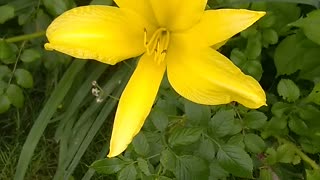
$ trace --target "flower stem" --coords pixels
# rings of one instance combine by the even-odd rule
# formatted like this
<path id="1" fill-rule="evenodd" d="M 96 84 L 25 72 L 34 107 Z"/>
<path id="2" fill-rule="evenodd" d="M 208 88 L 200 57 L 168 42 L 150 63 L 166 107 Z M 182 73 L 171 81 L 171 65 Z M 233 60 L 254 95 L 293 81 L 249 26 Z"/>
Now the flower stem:
<path id="1" fill-rule="evenodd" d="M 10 43 L 14 43 L 16 42 L 28 40 L 44 36 L 46 32 L 47 31 L 42 31 L 38 32 L 30 34 L 22 35 L 9 38 L 5 39 L 6 42 Z"/>

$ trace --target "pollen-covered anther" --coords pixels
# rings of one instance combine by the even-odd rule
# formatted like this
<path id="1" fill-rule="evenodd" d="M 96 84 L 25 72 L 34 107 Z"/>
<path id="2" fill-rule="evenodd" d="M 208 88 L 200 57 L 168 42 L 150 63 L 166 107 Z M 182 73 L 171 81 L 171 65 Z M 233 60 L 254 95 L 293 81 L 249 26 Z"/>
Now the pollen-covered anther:
<path id="1" fill-rule="evenodd" d="M 168 30 L 164 28 L 158 28 L 152 35 L 150 39 L 148 41 L 148 33 L 146 29 L 144 29 L 144 45 L 146 49 L 147 54 L 149 55 L 153 55 L 154 57 L 154 61 L 158 63 L 159 64 L 163 61 L 164 61 L 166 55 L 170 40 L 170 34 Z"/>

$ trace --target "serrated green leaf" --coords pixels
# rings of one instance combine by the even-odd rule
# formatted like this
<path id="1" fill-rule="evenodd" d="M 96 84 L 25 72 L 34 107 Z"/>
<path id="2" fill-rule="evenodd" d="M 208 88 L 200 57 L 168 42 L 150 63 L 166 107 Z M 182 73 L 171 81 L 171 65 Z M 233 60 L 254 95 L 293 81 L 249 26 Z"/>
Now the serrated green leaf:
<path id="1" fill-rule="evenodd" d="M 106 174 L 113 174 L 118 172 L 119 171 L 129 163 L 131 163 L 122 160 L 118 158 L 105 158 L 107 159 L 98 160 L 93 163 L 90 167 L 94 169 L 99 173 Z"/>
<path id="2" fill-rule="evenodd" d="M 167 114 L 166 114 L 162 111 L 158 109 L 156 109 L 151 112 L 150 117 L 152 121 L 152 122 L 157 129 L 162 132 L 167 128 L 169 122 Z"/>
<path id="3" fill-rule="evenodd" d="M 202 132 L 203 132 L 202 128 L 188 128 L 184 127 L 182 128 L 176 128 L 170 135 L 168 139 L 168 144 L 169 142 L 170 146 L 187 145 L 195 142 L 199 140 L 200 137 Z"/>
<path id="4" fill-rule="evenodd" d="M 210 161 L 214 158 L 216 153 L 216 149 L 214 145 L 211 140 L 207 139 L 205 139 L 201 141 L 199 147 L 198 152 L 197 152 L 199 156 L 200 157 L 208 161 Z"/>
<path id="5" fill-rule="evenodd" d="M 319 32 L 320 24 L 320 10 L 315 10 L 308 14 L 306 18 L 300 19 L 299 20 L 295 22 L 290 24 L 291 25 L 302 28 L 306 36 L 311 40 L 315 42 L 320 45 L 320 36 Z"/>
<path id="6" fill-rule="evenodd" d="M 280 118 L 276 117 L 272 117 L 267 123 L 265 126 L 264 130 L 266 130 L 261 133 L 261 136 L 264 138 L 266 138 L 272 135 L 272 136 L 277 135 L 286 135 L 288 133 L 287 124 L 287 118 L 284 117 Z"/>
<path id="7" fill-rule="evenodd" d="M 14 73 L 15 79 L 16 77 L 17 84 L 24 88 L 32 88 L 34 83 L 33 81 L 33 77 L 30 72 L 24 69 L 16 69 L 16 71 Z"/>
<path id="8" fill-rule="evenodd" d="M 167 150 L 163 150 L 161 153 L 160 161 L 163 167 L 173 172 L 175 171 L 176 163 L 177 160 L 175 154 L 173 154 L 170 150 L 166 149 Z"/>
<path id="9" fill-rule="evenodd" d="M 284 145 L 280 145 L 277 149 L 277 160 L 278 162 L 287 163 L 291 163 L 294 159 L 296 153 L 295 151 L 295 147 L 292 146 L 294 145 L 288 144 L 282 144 Z"/>
<path id="10" fill-rule="evenodd" d="M 185 156 L 180 156 L 177 160 L 175 172 L 174 173 L 177 179 L 189 180 L 206 179 L 208 178 L 209 174 L 207 164 L 201 159 L 195 156 L 189 155 L 183 155 Z"/>
<path id="11" fill-rule="evenodd" d="M 11 102 L 10 101 L 8 97 L 6 95 L 0 94 L 0 114 L 7 112 L 10 107 Z"/>
<path id="12" fill-rule="evenodd" d="M 244 139 L 244 135 L 242 134 L 238 134 L 233 136 L 227 141 L 228 146 L 229 145 L 232 145 L 243 148 L 243 149 L 245 148 Z"/>
<path id="13" fill-rule="evenodd" d="M 152 174 L 151 173 L 148 166 L 149 166 L 147 161 L 145 159 L 139 158 L 137 159 L 138 163 L 138 166 L 139 168 L 144 174 L 148 176 Z"/>
<path id="14" fill-rule="evenodd" d="M 246 146 L 246 148 L 250 151 L 248 152 L 257 153 L 255 154 L 261 153 L 265 150 L 266 146 L 266 145 L 263 139 L 259 136 L 255 134 L 251 133 L 244 135 L 244 142 Z"/>
<path id="15" fill-rule="evenodd" d="M 306 178 L 307 176 L 306 180 L 319 180 L 320 178 L 320 171 L 318 170 L 310 170 L 306 169 Z"/>
<path id="16" fill-rule="evenodd" d="M 134 165 L 135 164 L 130 164 L 128 165 L 121 170 L 118 174 L 118 180 L 134 180 L 138 177 L 136 177 L 137 175 L 137 171 Z"/>
<path id="17" fill-rule="evenodd" d="M 281 117 L 289 111 L 292 107 L 292 105 L 287 103 L 282 102 L 278 102 L 274 104 L 271 109 L 272 114 L 276 116 L 277 117 Z"/>
<path id="18" fill-rule="evenodd" d="M 0 40 L 0 60 L 4 61 L 2 60 L 7 59 L 13 56 L 14 54 L 14 53 L 12 49 L 9 44 L 5 41 L 4 40 Z"/>
<path id="19" fill-rule="evenodd" d="M 252 178 L 253 163 L 250 157 L 242 148 L 232 145 L 222 145 L 219 149 L 217 154 L 217 158 L 220 165 L 226 170 L 232 174 L 236 176 L 241 177 Z"/>
<path id="20" fill-rule="evenodd" d="M 284 98 L 282 99 L 289 101 L 289 102 L 293 102 L 297 100 L 300 96 L 300 89 L 298 87 L 292 80 L 288 79 L 281 79 L 277 86 L 278 94 Z"/>
<path id="21" fill-rule="evenodd" d="M 212 118 L 209 124 L 211 128 L 213 134 L 218 137 L 222 137 L 227 135 L 231 132 L 234 121 L 234 116 L 235 114 L 233 110 L 224 110 L 217 112 Z"/>
<path id="22" fill-rule="evenodd" d="M 230 172 L 228 172 L 220 166 L 217 160 L 212 160 L 214 161 L 210 161 L 209 170 L 210 168 L 210 174 L 209 178 L 210 180 L 213 179 L 223 179 L 227 177 L 228 177 L 229 173 Z"/>
<path id="23" fill-rule="evenodd" d="M 315 84 L 315 85 L 312 91 L 307 97 L 308 98 L 306 98 L 308 102 L 312 102 L 318 105 L 320 105 L 320 83 L 319 83 Z"/>
<path id="24" fill-rule="evenodd" d="M 184 105 L 186 116 L 189 122 L 190 122 L 194 125 L 205 124 L 210 120 L 211 113 L 210 108 L 209 106 L 202 105 L 191 102 L 187 100 L 185 100 L 184 103 Z"/>
<path id="25" fill-rule="evenodd" d="M 21 55 L 20 59 L 24 62 L 32 62 L 37 60 L 40 59 L 41 55 L 41 53 L 39 52 L 40 51 L 33 48 L 32 49 L 28 49 L 24 50 L 22 54 Z"/>
<path id="26" fill-rule="evenodd" d="M 150 147 L 146 137 L 145 136 L 141 130 L 140 133 L 136 136 L 135 137 L 132 142 L 132 144 L 134 148 L 135 152 L 136 152 L 140 155 L 143 156 L 147 156 L 150 151 Z"/>
<path id="27" fill-rule="evenodd" d="M 9 19 L 13 18 L 15 14 L 14 11 L 15 11 L 14 7 L 13 7 L 9 5 L 2 5 L 4 6 L 0 6 L 0 24 L 2 24 L 9 20 Z"/>
<path id="28" fill-rule="evenodd" d="M 244 118 L 243 119 L 243 120 L 248 127 L 254 129 L 258 129 L 262 128 L 265 124 L 268 118 L 267 117 L 263 112 L 261 112 L 253 110 L 254 111 L 251 111 L 245 114 Z"/>
<path id="29" fill-rule="evenodd" d="M 19 108 L 23 107 L 24 101 L 24 97 L 22 89 L 19 86 L 12 84 L 11 83 L 7 89 L 6 94 L 8 97 L 12 105 L 18 108 Z"/>

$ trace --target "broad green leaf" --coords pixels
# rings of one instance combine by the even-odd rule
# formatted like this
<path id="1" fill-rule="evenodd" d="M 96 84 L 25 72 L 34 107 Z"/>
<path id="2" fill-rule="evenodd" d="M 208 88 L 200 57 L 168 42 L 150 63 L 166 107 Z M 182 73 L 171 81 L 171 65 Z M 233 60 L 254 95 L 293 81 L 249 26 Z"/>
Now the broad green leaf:
<path id="1" fill-rule="evenodd" d="M 195 156 L 189 155 L 185 155 L 183 156 L 178 157 L 176 165 L 176 168 L 174 173 L 177 179 L 189 180 L 206 179 L 209 177 L 208 167 L 204 160 L 201 159 Z"/>
<path id="2" fill-rule="evenodd" d="M 290 130 L 299 135 L 305 136 L 303 135 L 308 135 L 310 132 L 308 125 L 301 119 L 296 117 L 297 116 L 291 116 L 289 117 L 290 119 L 288 123 L 288 127 L 289 125 Z"/>
<path id="3" fill-rule="evenodd" d="M 0 79 L 0 96 L 2 93 L 3 95 L 8 85 L 8 83 Z"/>
<path id="4" fill-rule="evenodd" d="M 246 55 L 241 51 L 237 48 L 236 48 L 232 50 L 230 55 L 230 59 L 234 62 L 233 63 L 239 67 L 240 67 L 244 64 L 246 63 L 247 59 Z"/>
<path id="5" fill-rule="evenodd" d="M 319 180 L 320 178 L 320 171 L 318 170 L 310 170 L 306 169 L 306 180 Z"/>
<path id="6" fill-rule="evenodd" d="M 257 22 L 258 26 L 263 29 L 271 28 L 275 23 L 276 19 L 276 16 L 272 13 L 270 13 L 266 12 L 268 13 Z M 255 3 L 255 5 L 259 4 L 263 4 L 261 3 Z M 260 7 L 259 9 L 261 9 Z M 256 8 L 255 10 L 257 10 Z"/>
<path id="7" fill-rule="evenodd" d="M 293 105 L 286 103 L 282 102 L 278 102 L 274 104 L 271 109 L 272 114 L 276 116 L 277 117 L 281 117 L 287 113 L 287 112 L 291 110 L 292 106 Z"/>
<path id="8" fill-rule="evenodd" d="M 4 61 L 2 60 L 7 59 L 13 56 L 14 54 L 14 52 L 10 46 L 6 41 L 0 39 L 0 60 Z"/>
<path id="9" fill-rule="evenodd" d="M 176 155 L 171 152 L 171 151 L 167 149 L 161 152 L 160 161 L 163 167 L 173 172 L 175 171 L 175 169 L 177 161 Z"/>
<path id="10" fill-rule="evenodd" d="M 272 165 L 276 163 L 277 163 L 277 153 L 275 149 L 273 148 L 268 148 L 266 151 L 267 157 L 266 155 L 265 161 L 267 164 Z"/>
<path id="11" fill-rule="evenodd" d="M 152 174 L 151 173 L 148 166 L 149 166 L 147 161 L 145 159 L 139 158 L 137 159 L 138 163 L 138 166 L 139 168 L 144 174 L 148 176 Z"/>
<path id="12" fill-rule="evenodd" d="M 14 11 L 15 11 L 14 7 L 13 7 L 9 5 L 2 5 L 4 6 L 0 6 L 0 24 L 2 24 L 9 20 L 9 19 L 13 18 L 15 14 Z"/>
<path id="13" fill-rule="evenodd" d="M 154 125 L 159 131 L 164 132 L 167 127 L 169 122 L 167 114 L 166 114 L 162 111 L 160 109 L 156 109 L 152 111 L 150 115 L 151 120 Z"/>
<path id="14" fill-rule="evenodd" d="M 46 8 L 52 15 L 57 16 L 70 9 L 76 6 L 73 0 L 54 0 L 56 1 L 48 0 L 43 0 L 43 3 Z"/>
<path id="15" fill-rule="evenodd" d="M 294 159 L 296 155 L 295 149 L 296 148 L 292 146 L 294 145 L 288 144 L 284 144 L 280 146 L 277 149 L 277 161 L 280 162 L 285 163 L 289 163 L 293 162 Z"/>
<path id="16" fill-rule="evenodd" d="M 258 154 L 258 153 L 262 153 L 265 149 L 266 147 L 266 145 L 263 139 L 259 136 L 255 134 L 251 133 L 250 134 L 246 134 L 244 137 L 244 142 L 246 146 L 246 147 L 250 152 Z"/>
<path id="17" fill-rule="evenodd" d="M 118 174 L 118 180 L 135 180 L 137 175 L 137 171 L 134 165 L 135 164 L 130 164 L 128 165 L 121 170 Z"/>
<path id="18" fill-rule="evenodd" d="M 319 32 L 320 26 L 320 10 L 315 10 L 308 14 L 306 18 L 300 19 L 297 21 L 289 25 L 297 26 L 295 27 L 300 27 L 304 32 L 307 37 L 311 40 L 320 45 L 320 36 Z"/>
<path id="19" fill-rule="evenodd" d="M 317 83 L 314 87 L 311 93 L 307 96 L 307 100 L 310 102 L 312 102 L 318 105 L 320 105 L 320 83 Z"/>
<path id="20" fill-rule="evenodd" d="M 265 138 L 270 137 L 268 136 L 281 135 L 286 135 L 288 133 L 287 122 L 287 118 L 285 117 L 279 117 L 281 118 L 276 117 L 272 117 L 267 123 L 264 127 L 264 131 L 261 134 L 262 137 Z"/>
<path id="21" fill-rule="evenodd" d="M 317 81 L 318 78 L 319 80 L 320 74 L 320 62 L 318 58 L 320 57 L 320 46 L 319 46 L 315 48 L 309 48 L 308 51 L 305 52 L 302 60 L 299 61 L 303 62 L 302 65 L 301 70 L 299 74 L 299 78 L 308 80 L 313 81 Z"/>
<path id="22" fill-rule="evenodd" d="M 252 178 L 253 163 L 250 157 L 242 148 L 232 145 L 222 145 L 219 149 L 217 154 L 217 158 L 220 165 L 226 170 L 232 174 L 236 176 L 241 177 Z"/>
<path id="23" fill-rule="evenodd" d="M 272 169 L 266 168 L 262 168 L 260 169 L 259 180 L 274 180 L 273 178 L 273 174 L 271 170 Z"/>
<path id="24" fill-rule="evenodd" d="M 267 117 L 263 112 L 261 112 L 253 110 L 254 111 L 251 111 L 245 114 L 243 120 L 248 127 L 254 129 L 258 129 L 262 128 L 265 124 L 268 118 Z"/>
<path id="25" fill-rule="evenodd" d="M 297 100 L 300 96 L 300 89 L 298 87 L 292 80 L 288 79 L 281 79 L 279 83 L 278 82 L 277 90 L 279 95 L 282 96 L 283 99 L 288 101 L 289 102 L 293 102 Z"/>
<path id="26" fill-rule="evenodd" d="M 90 168 L 92 168 L 99 173 L 106 174 L 113 174 L 118 172 L 119 171 L 128 164 L 131 163 L 122 160 L 118 158 L 108 158 L 104 159 L 96 161 L 92 164 L 91 164 Z"/>
<path id="27" fill-rule="evenodd" d="M 40 54 L 39 50 L 32 48 L 33 49 L 28 49 L 24 50 L 22 54 L 21 55 L 20 59 L 24 62 L 32 62 L 37 60 L 41 58 L 41 52 Z"/>
<path id="28" fill-rule="evenodd" d="M 199 146 L 198 153 L 197 151 L 198 156 L 208 161 L 210 161 L 214 158 L 216 153 L 216 149 L 212 141 L 208 139 L 205 139 L 201 141 Z"/>
<path id="29" fill-rule="evenodd" d="M 212 160 L 214 161 L 210 161 L 209 170 L 210 168 L 210 174 L 209 178 L 210 180 L 213 179 L 223 179 L 227 177 L 228 175 L 229 177 L 229 172 L 228 172 L 220 166 L 217 160 Z"/>
<path id="30" fill-rule="evenodd" d="M 277 71 L 277 76 L 282 75 L 288 74 L 288 75 L 293 73 L 302 68 L 303 62 L 302 60 L 305 53 L 308 49 L 312 47 L 316 47 L 315 44 L 301 35 L 297 34 L 289 36 L 288 36 L 283 40 L 280 43 L 277 47 L 275 52 L 274 59 Z"/>
<path id="31" fill-rule="evenodd" d="M 320 151 L 320 143 L 313 140 L 309 138 L 303 137 L 302 136 L 299 140 L 300 145 L 301 143 L 302 150 L 308 153 L 315 154 L 315 153 L 319 153 Z"/>
<path id="32" fill-rule="evenodd" d="M 24 69 L 16 69 L 16 71 L 14 73 L 15 79 L 16 77 L 17 84 L 24 88 L 32 88 L 34 83 L 33 81 L 33 77 L 30 72 Z"/>
<path id="33" fill-rule="evenodd" d="M 189 122 L 190 122 L 194 125 L 205 124 L 210 120 L 211 113 L 210 108 L 209 106 L 202 105 L 191 102 L 187 100 L 185 100 L 184 103 L 184 105 L 186 116 Z"/>
<path id="34" fill-rule="evenodd" d="M 260 62 L 256 60 L 250 60 L 246 62 L 241 68 L 245 73 L 255 78 L 256 80 L 260 80 L 262 76 L 263 71 L 262 66 Z"/>
<path id="35" fill-rule="evenodd" d="M 198 141 L 203 131 L 202 128 L 190 128 L 184 127 L 182 128 L 177 128 L 173 130 L 168 139 L 168 144 L 169 142 L 170 146 L 187 145 L 195 142 Z"/>
<path id="36" fill-rule="evenodd" d="M 150 151 L 150 147 L 146 137 L 145 136 L 141 130 L 140 133 L 136 136 L 135 137 L 132 142 L 132 144 L 134 148 L 135 152 L 139 153 L 138 154 L 142 156 L 146 156 L 149 152 Z"/>
<path id="37" fill-rule="evenodd" d="M 229 145 L 232 145 L 243 148 L 243 149 L 245 148 L 244 139 L 244 135 L 242 134 L 238 134 L 233 136 L 227 141 L 228 146 Z"/>
<path id="38" fill-rule="evenodd" d="M 263 41 L 269 44 L 273 44 L 271 45 L 278 43 L 278 35 L 276 31 L 272 29 L 266 29 L 262 31 L 262 37 Z"/>
<path id="39" fill-rule="evenodd" d="M 258 34 L 254 36 L 250 36 L 248 39 L 247 45 L 245 51 L 246 57 L 251 60 L 255 59 L 259 56 L 260 56 L 262 48 L 261 39 L 261 34 L 258 33 Z"/>
<path id="40" fill-rule="evenodd" d="M 9 66 L 4 65 L 0 65 L 0 80 L 1 80 L 6 77 L 9 77 L 10 73 L 11 75 L 11 70 L 7 67 Z M 0 87 L 1 89 L 1 85 Z"/>
<path id="41" fill-rule="evenodd" d="M 7 89 L 6 94 L 8 97 L 12 105 L 18 108 L 19 108 L 23 107 L 24 103 L 24 97 L 22 89 L 19 86 L 12 84 L 11 83 Z"/>
<path id="42" fill-rule="evenodd" d="M 90 5 L 112 5 L 113 1 L 114 0 L 92 0 L 90 3 Z"/>
<path id="43" fill-rule="evenodd" d="M 211 128 L 213 134 L 218 137 L 222 137 L 228 135 L 231 131 L 233 127 L 232 127 L 234 123 L 234 116 L 235 114 L 233 110 L 221 110 L 223 111 L 218 111 L 211 119 L 210 123 L 209 124 Z"/>
<path id="44" fill-rule="evenodd" d="M 10 107 L 11 102 L 10 102 L 9 98 L 5 95 L 4 94 L 0 94 L 0 114 L 7 112 L 7 111 Z"/>

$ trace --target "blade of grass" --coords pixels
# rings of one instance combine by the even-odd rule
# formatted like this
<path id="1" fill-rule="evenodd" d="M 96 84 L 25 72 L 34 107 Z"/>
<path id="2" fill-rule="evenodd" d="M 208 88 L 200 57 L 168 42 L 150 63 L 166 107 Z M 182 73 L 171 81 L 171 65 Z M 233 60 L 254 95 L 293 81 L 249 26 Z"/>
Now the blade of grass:
<path id="1" fill-rule="evenodd" d="M 58 107 L 70 88 L 74 79 L 79 71 L 83 68 L 86 63 L 86 61 L 77 60 L 72 63 L 68 69 L 64 74 L 62 78 L 45 105 L 43 109 L 40 113 L 33 126 L 23 146 L 19 159 L 17 166 L 16 172 L 14 178 L 16 180 L 23 180 L 27 169 L 34 152 L 35 148 L 47 125 Z"/>

